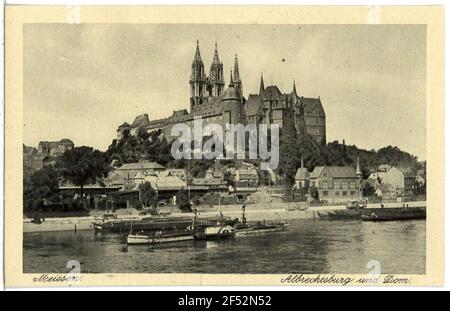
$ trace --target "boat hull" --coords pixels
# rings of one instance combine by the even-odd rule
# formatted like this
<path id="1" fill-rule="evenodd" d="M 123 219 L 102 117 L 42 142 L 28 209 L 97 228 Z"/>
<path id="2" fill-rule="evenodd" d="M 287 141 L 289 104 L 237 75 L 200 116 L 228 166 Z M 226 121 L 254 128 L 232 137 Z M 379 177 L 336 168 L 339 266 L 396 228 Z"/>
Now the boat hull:
<path id="1" fill-rule="evenodd" d="M 376 208 L 353 210 L 353 209 L 326 211 L 318 212 L 320 219 L 335 220 L 351 220 L 374 221 L 384 221 L 407 220 L 411 220 L 426 219 L 426 207 L 407 207 L 405 208 Z"/>
<path id="2" fill-rule="evenodd" d="M 130 245 L 145 245 L 158 244 L 178 242 L 187 241 L 193 240 L 194 238 L 192 233 L 188 233 L 184 234 L 165 236 L 159 236 L 159 237 L 143 235 L 132 235 L 130 234 L 127 238 L 127 244 Z"/>
<path id="3" fill-rule="evenodd" d="M 93 227 L 96 232 L 129 232 L 130 230 L 137 231 L 149 231 L 172 230 L 185 230 L 187 227 L 192 225 L 192 218 L 188 217 L 183 218 L 185 219 L 173 219 L 169 218 L 161 219 L 137 220 L 133 221 L 129 220 L 125 220 L 101 222 L 94 222 Z M 218 218 L 205 218 L 197 221 L 197 226 L 201 227 L 210 225 L 221 220 Z M 225 224 L 232 224 L 236 221 L 229 219 L 225 220 Z"/>

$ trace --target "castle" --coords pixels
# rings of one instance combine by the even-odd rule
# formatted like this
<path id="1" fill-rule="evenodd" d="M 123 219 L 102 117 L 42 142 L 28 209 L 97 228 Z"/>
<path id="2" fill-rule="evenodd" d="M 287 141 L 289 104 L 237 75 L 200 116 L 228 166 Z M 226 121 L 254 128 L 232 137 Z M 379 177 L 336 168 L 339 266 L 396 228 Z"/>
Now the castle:
<path id="1" fill-rule="evenodd" d="M 213 57 L 208 76 L 206 75 L 198 41 L 197 42 L 189 80 L 190 94 L 190 112 L 185 109 L 174 111 L 172 115 L 163 119 L 150 120 L 147 114 L 137 116 L 131 125 L 125 122 L 117 129 L 117 140 L 122 139 L 126 130 L 132 135 L 136 135 L 141 127 L 148 132 L 163 130 L 166 137 L 170 137 L 171 129 L 175 124 L 184 123 L 192 128 L 194 117 L 201 117 L 203 126 L 210 124 L 218 124 L 224 127 L 226 123 L 233 124 L 277 124 L 282 128 L 289 125 L 293 125 L 298 133 L 306 133 L 310 135 L 319 143 L 326 143 L 326 116 L 320 98 L 309 98 L 298 95 L 294 81 L 292 92 L 288 93 L 282 93 L 277 86 L 273 85 L 265 87 L 263 77 L 261 73 L 259 93 L 249 94 L 247 100 L 243 94 L 243 82 L 240 76 L 238 58 L 235 54 L 233 70 L 231 72 L 228 86 L 225 90 L 225 84 L 223 68 L 223 64 L 220 60 L 216 43 Z"/>

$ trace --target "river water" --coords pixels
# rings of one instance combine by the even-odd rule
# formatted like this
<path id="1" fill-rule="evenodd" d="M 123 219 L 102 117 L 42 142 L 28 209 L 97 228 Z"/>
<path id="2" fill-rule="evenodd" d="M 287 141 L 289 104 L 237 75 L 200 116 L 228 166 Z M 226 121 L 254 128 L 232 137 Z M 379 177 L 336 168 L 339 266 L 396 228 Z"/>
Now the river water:
<path id="1" fill-rule="evenodd" d="M 66 265 L 69 260 L 80 261 L 81 273 L 281 273 L 353 273 L 364 274 L 369 272 L 368 261 L 375 260 L 379 262 L 382 274 L 424 274 L 426 258 L 425 220 L 378 222 L 309 220 L 289 220 L 290 225 L 288 231 L 256 236 L 242 237 L 216 241 L 190 241 L 167 244 L 163 246 L 126 246 L 126 235 L 109 233 L 95 234 L 89 230 L 74 232 L 70 231 L 24 234 L 23 273 L 63 273 L 68 272 Z"/>

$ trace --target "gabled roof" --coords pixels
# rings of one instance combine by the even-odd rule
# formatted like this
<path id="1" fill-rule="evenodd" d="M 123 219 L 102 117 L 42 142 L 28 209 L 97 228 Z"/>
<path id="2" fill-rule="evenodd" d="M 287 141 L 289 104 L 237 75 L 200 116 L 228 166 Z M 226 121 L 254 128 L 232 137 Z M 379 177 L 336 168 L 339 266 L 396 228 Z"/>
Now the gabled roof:
<path id="1" fill-rule="evenodd" d="M 297 173 L 296 171 L 295 179 L 298 180 L 305 180 L 309 178 L 309 172 L 306 168 L 302 167 L 304 168 L 298 168 Z"/>
<path id="2" fill-rule="evenodd" d="M 314 171 L 311 173 L 310 178 L 317 178 L 321 176 L 325 176 L 333 178 L 357 178 L 356 171 L 352 166 L 322 166 L 318 167 L 315 167 Z"/>
<path id="3" fill-rule="evenodd" d="M 397 167 L 397 169 L 401 171 L 404 175 L 404 177 L 415 177 L 415 175 L 411 168 L 407 167 Z"/>
<path id="4" fill-rule="evenodd" d="M 274 100 L 281 99 L 279 98 L 283 95 L 277 86 L 273 85 L 265 88 L 261 95 L 262 95 L 263 99 L 266 100 Z"/>
<path id="5" fill-rule="evenodd" d="M 247 117 L 257 115 L 260 108 L 263 104 L 261 96 L 254 94 L 250 94 L 247 101 L 246 102 L 244 107 L 246 112 Z"/>
<path id="6" fill-rule="evenodd" d="M 149 121 L 148 114 L 143 114 L 138 116 L 134 119 L 134 120 L 131 126 L 131 128 L 133 128 L 143 126 L 147 126 L 149 125 Z"/>
<path id="7" fill-rule="evenodd" d="M 325 116 L 325 113 L 321 102 L 319 98 L 312 98 L 300 97 L 300 101 L 302 105 L 303 103 L 305 113 L 311 113 L 315 110 L 317 110 L 319 111 L 321 115 Z"/>

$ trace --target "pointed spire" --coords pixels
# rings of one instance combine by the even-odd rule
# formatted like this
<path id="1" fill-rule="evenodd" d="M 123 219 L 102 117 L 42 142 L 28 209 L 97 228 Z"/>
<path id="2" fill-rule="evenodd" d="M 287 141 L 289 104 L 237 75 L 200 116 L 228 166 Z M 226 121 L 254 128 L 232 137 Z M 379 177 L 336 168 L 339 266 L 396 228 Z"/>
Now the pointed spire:
<path id="1" fill-rule="evenodd" d="M 293 80 L 293 94 L 297 95 L 296 87 L 295 82 L 295 80 Z"/>
<path id="2" fill-rule="evenodd" d="M 216 64 L 220 64 L 219 56 L 218 56 L 217 41 L 215 44 L 215 50 L 213 58 L 213 62 L 211 63 Z"/>
<path id="3" fill-rule="evenodd" d="M 231 69 L 230 72 L 230 80 L 229 87 L 234 87 L 233 78 L 233 73 Z"/>
<path id="4" fill-rule="evenodd" d="M 196 50 L 194 58 L 194 62 L 199 61 L 197 62 L 201 62 L 202 61 L 200 53 L 199 45 L 199 41 L 197 40 Z"/>
<path id="5" fill-rule="evenodd" d="M 304 168 L 304 158 L 302 153 L 301 156 L 301 168 Z"/>
<path id="6" fill-rule="evenodd" d="M 362 174 L 361 168 L 360 165 L 360 160 L 358 155 L 357 159 L 356 170 L 356 174 L 357 176 L 361 176 Z"/>
<path id="7" fill-rule="evenodd" d="M 264 85 L 263 77 L 263 73 L 261 72 L 260 88 L 259 94 L 262 94 L 265 88 Z"/>
<path id="8" fill-rule="evenodd" d="M 241 81 L 239 72 L 239 68 L 237 54 L 235 54 L 234 67 L 234 73 L 233 78 L 234 76 L 234 82 L 239 82 Z"/>

